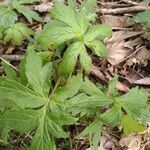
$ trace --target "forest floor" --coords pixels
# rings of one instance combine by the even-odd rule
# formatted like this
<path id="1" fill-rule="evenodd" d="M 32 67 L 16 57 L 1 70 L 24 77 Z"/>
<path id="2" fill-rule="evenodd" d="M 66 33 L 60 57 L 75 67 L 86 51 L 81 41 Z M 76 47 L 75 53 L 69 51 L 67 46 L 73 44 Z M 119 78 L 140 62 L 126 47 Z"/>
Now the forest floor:
<path id="1" fill-rule="evenodd" d="M 103 85 L 107 87 L 109 81 L 113 76 L 117 74 L 118 78 L 117 89 L 123 93 L 126 93 L 129 89 L 133 87 L 138 86 L 145 89 L 146 91 L 150 92 L 150 42 L 146 38 L 149 33 L 144 33 L 142 24 L 134 24 L 130 22 L 130 18 L 135 15 L 139 12 L 150 9 L 150 0 L 98 0 L 97 3 L 97 8 L 96 8 L 98 16 L 96 22 L 97 24 L 101 23 L 105 23 L 110 25 L 113 29 L 113 35 L 110 39 L 106 39 L 105 42 L 108 52 L 108 58 L 102 59 L 94 55 L 92 55 L 93 66 L 89 77 L 93 82 L 98 82 Z M 150 133 L 149 129 L 142 133 L 138 134 L 131 135 L 127 137 L 117 133 L 117 130 L 114 130 L 103 134 L 101 140 L 99 150 L 106 150 L 110 149 L 115 150 L 150 150 Z M 21 46 L 15 46 L 11 44 L 4 45 L 0 40 L 0 57 L 9 61 L 13 66 L 18 67 L 19 62 L 26 50 L 27 44 L 26 40 Z M 53 1 L 45 0 L 40 0 L 42 2 L 28 6 L 31 7 L 43 17 L 43 22 L 41 23 L 35 21 L 32 23 L 26 24 L 36 32 L 39 32 L 42 28 L 43 24 L 47 23 L 50 19 L 48 12 L 53 6 Z M 17 147 L 23 146 L 23 144 L 31 138 L 32 134 L 23 136 L 12 135 L 11 136 L 12 145 L 12 149 L 18 149 Z M 77 150 L 88 150 L 88 142 L 83 137 L 78 145 Z M 6 3 L 10 0 L 0 0 L 0 3 Z M 4 68 L 0 67 L 0 74 L 3 75 L 3 69 Z M 58 145 L 64 144 L 66 141 L 59 141 Z M 74 127 L 71 127 L 72 132 L 74 132 Z M 81 0 L 77 0 L 79 5 Z"/>

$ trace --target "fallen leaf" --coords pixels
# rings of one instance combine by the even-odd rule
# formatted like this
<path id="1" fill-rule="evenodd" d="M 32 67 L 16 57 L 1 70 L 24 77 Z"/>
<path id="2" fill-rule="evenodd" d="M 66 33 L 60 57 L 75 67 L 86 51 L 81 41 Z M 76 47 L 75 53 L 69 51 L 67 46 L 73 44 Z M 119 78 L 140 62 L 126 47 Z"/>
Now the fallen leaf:
<path id="1" fill-rule="evenodd" d="M 54 3 L 52 2 L 48 2 L 50 3 L 42 3 L 38 5 L 35 5 L 34 8 L 36 11 L 43 12 L 47 12 L 53 7 Z"/>
<path id="2" fill-rule="evenodd" d="M 133 32 L 117 31 L 119 32 L 114 32 L 112 37 L 106 41 L 106 43 L 108 51 L 108 56 L 107 58 L 108 62 L 114 66 L 122 62 L 123 60 L 124 62 L 125 57 L 127 57 L 130 53 L 133 49 L 134 51 L 134 47 L 142 43 L 141 39 L 137 38 L 136 38 L 133 40 L 126 40 L 128 39 L 135 36 L 142 33 L 137 32 Z"/>
<path id="3" fill-rule="evenodd" d="M 122 28 L 127 27 L 128 23 L 127 24 L 128 18 L 128 16 L 121 16 L 107 15 L 103 15 L 101 18 L 102 23 L 105 23 L 113 27 L 117 27 Z"/>
<path id="4" fill-rule="evenodd" d="M 146 77 L 141 79 L 140 79 L 134 82 L 135 84 L 146 85 L 150 85 L 150 77 Z"/>

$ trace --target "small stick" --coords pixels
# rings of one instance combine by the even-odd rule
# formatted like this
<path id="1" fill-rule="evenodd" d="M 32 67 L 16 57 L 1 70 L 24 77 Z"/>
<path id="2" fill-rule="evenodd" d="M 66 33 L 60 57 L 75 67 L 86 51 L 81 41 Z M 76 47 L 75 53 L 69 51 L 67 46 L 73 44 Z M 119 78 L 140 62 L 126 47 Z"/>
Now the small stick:
<path id="1" fill-rule="evenodd" d="M 23 57 L 23 55 L 0 55 L 1 58 L 11 61 L 20 61 Z"/>
<path id="2" fill-rule="evenodd" d="M 109 14 L 114 15 L 128 13 L 139 12 L 147 10 L 150 10 L 150 7 L 140 6 L 135 6 L 131 7 L 122 8 L 110 9 L 105 9 L 107 8 L 102 9 L 98 9 L 97 12 L 97 13 L 104 14 Z"/>
<path id="3" fill-rule="evenodd" d="M 133 0 L 121 0 L 121 2 L 125 2 L 123 3 L 134 5 L 132 6 L 137 6 L 139 4 L 136 2 L 131 1 Z"/>

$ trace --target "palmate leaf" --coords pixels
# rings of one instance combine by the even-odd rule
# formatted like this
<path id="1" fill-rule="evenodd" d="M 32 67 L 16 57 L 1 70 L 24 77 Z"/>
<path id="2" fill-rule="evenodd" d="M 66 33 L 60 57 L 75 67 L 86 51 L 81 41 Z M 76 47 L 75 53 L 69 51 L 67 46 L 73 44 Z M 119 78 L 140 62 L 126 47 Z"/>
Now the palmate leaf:
<path id="1" fill-rule="evenodd" d="M 72 73 L 77 61 L 78 56 L 79 56 L 81 65 L 86 72 L 89 72 L 92 65 L 92 61 L 90 57 L 87 53 L 85 46 L 81 42 L 78 42 L 74 43 L 68 47 L 68 48 L 65 53 L 63 57 L 63 59 L 61 63 L 59 65 L 59 74 L 66 75 L 66 74 L 68 75 Z M 68 65 L 68 61 L 70 62 Z"/>
<path id="2" fill-rule="evenodd" d="M 95 7 L 96 2 L 95 0 L 89 1 L 90 0 L 85 0 L 81 6 L 79 11 L 76 10 L 75 1 L 70 0 L 72 1 L 68 1 L 68 6 L 64 5 L 64 4 L 57 1 L 54 7 L 50 12 L 52 18 L 53 18 L 52 22 L 45 26 L 43 31 L 38 38 L 38 42 L 39 42 L 43 49 L 51 48 L 58 48 L 58 45 L 59 46 L 66 43 L 65 42 L 69 44 L 67 50 L 64 54 L 62 62 L 60 63 L 58 68 L 60 76 L 61 75 L 68 75 L 72 74 L 73 71 L 77 61 L 78 56 L 79 56 L 80 64 L 82 69 L 87 73 L 89 73 L 92 65 L 92 61 L 90 57 L 87 52 L 86 47 L 89 47 L 96 55 L 101 56 L 106 56 L 107 52 L 105 47 L 103 43 L 104 38 L 107 37 L 111 36 L 111 30 L 110 26 L 106 25 L 99 25 L 92 27 L 90 25 L 90 19 L 89 15 L 94 12 L 93 11 L 94 5 Z"/>
<path id="3" fill-rule="evenodd" d="M 26 66 L 25 69 L 28 81 L 28 86 L 22 84 L 14 80 L 3 77 L 0 78 L 0 100 L 5 99 L 3 98 L 9 99 L 15 103 L 17 107 L 10 109 L 2 114 L 0 114 L 0 126 L 2 129 L 3 142 L 7 143 L 6 142 L 8 135 L 9 131 L 13 129 L 14 130 L 20 132 L 21 134 L 27 132 L 35 131 L 31 145 L 29 149 L 34 150 L 32 149 L 41 150 L 48 150 L 50 149 L 55 150 L 56 148 L 54 138 L 67 138 L 69 134 L 63 130 L 63 125 L 68 125 L 73 124 L 78 120 L 66 112 L 66 105 L 65 101 L 67 101 L 71 98 L 78 94 L 79 89 L 82 83 L 82 75 L 80 74 L 74 77 L 70 77 L 65 85 L 61 87 L 59 84 L 51 91 L 49 97 L 49 92 L 44 95 L 43 91 L 45 91 L 45 84 L 47 85 L 47 81 L 50 76 L 51 67 L 46 67 L 48 63 L 42 67 L 42 60 L 40 56 L 34 52 L 34 47 L 30 46 L 28 50 L 27 54 L 25 58 L 25 62 Z M 44 89 L 42 92 L 37 91 L 37 89 Z"/>
<path id="4" fill-rule="evenodd" d="M 17 23 L 12 25 L 11 24 L 10 29 L 9 27 L 6 31 L 5 29 L 4 36 L 4 42 L 7 43 L 11 41 L 13 42 L 11 43 L 18 45 L 16 46 L 20 46 L 22 44 L 23 40 L 28 39 L 29 39 L 32 34 L 33 36 L 33 31 L 25 26 L 25 24 L 21 23 Z"/>

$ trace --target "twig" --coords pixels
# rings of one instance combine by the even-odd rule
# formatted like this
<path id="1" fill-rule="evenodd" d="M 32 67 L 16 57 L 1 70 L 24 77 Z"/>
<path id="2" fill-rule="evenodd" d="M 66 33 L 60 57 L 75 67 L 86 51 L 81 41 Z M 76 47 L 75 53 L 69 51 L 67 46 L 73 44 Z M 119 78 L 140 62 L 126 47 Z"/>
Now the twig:
<path id="1" fill-rule="evenodd" d="M 11 61 L 20 61 L 23 57 L 23 55 L 0 55 L 1 58 Z"/>
<path id="2" fill-rule="evenodd" d="M 119 4 L 115 2 L 108 3 L 104 3 L 100 2 L 98 4 L 102 5 L 103 8 L 108 8 L 106 9 L 112 8 L 116 8 L 129 7 L 132 5 L 128 4 Z"/>
<path id="3" fill-rule="evenodd" d="M 108 82 L 108 81 L 105 76 L 97 67 L 93 65 L 91 71 L 92 75 L 93 74 L 106 83 Z"/>
<path id="4" fill-rule="evenodd" d="M 104 14 L 109 14 L 113 15 L 122 14 L 126 13 L 139 12 L 147 10 L 150 10 L 150 7 L 140 6 L 134 6 L 132 7 L 121 8 L 111 9 L 105 9 L 107 8 L 102 9 L 98 9 L 97 12 L 97 13 Z"/>
<path id="5" fill-rule="evenodd" d="M 93 74 L 100 79 L 106 83 L 108 83 L 108 81 L 105 76 L 97 67 L 93 65 L 91 70 L 92 74 Z M 129 90 L 129 88 L 125 85 L 122 83 L 118 81 L 117 80 L 116 87 L 119 91 L 126 92 L 130 91 Z M 108 79 L 111 80 L 111 78 Z"/>
<path id="6" fill-rule="evenodd" d="M 120 1 L 134 6 L 138 6 L 138 3 L 136 2 L 131 1 L 133 0 L 122 0 Z"/>
<path id="7" fill-rule="evenodd" d="M 142 50 L 143 47 L 138 47 L 140 48 L 137 48 L 134 52 L 123 59 L 120 63 L 124 62 L 125 61 L 134 55 L 139 51 Z M 117 65 L 118 65 L 118 64 L 117 63 Z"/>

